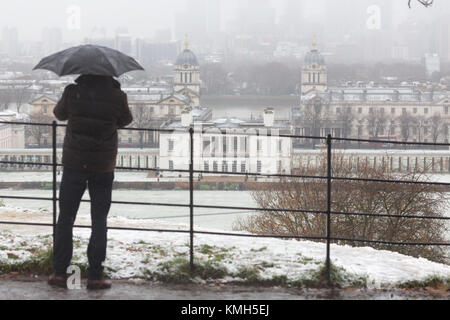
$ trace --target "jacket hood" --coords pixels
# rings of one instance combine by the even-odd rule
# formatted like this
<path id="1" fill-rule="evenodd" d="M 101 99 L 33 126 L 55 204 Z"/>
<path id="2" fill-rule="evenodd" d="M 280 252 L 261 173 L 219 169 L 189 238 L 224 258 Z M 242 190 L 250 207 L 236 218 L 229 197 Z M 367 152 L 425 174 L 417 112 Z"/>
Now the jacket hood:
<path id="1" fill-rule="evenodd" d="M 85 85 L 90 87 L 109 86 L 120 89 L 120 83 L 111 76 L 89 75 L 80 75 L 74 82 L 80 85 Z"/>

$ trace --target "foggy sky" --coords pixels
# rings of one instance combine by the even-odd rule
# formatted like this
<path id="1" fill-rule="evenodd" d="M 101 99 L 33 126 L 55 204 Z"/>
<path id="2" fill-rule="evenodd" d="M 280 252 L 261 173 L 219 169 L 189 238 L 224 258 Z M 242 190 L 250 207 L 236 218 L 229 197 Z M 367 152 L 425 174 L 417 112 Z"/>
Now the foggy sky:
<path id="1" fill-rule="evenodd" d="M 65 41 L 76 41 L 89 36 L 94 27 L 101 26 L 106 28 L 109 36 L 113 36 L 114 30 L 120 27 L 126 27 L 133 37 L 152 37 L 155 31 L 159 29 L 169 28 L 174 29 L 174 18 L 177 12 L 183 12 L 194 0 L 98 0 L 15 0 L 13 1 L 1 1 L 0 10 L 0 29 L 6 26 L 18 28 L 20 41 L 39 40 L 42 35 L 42 29 L 46 27 L 58 27 L 62 29 Z M 415 2 L 412 10 L 408 9 L 406 0 L 389 0 L 394 3 L 393 10 L 394 23 L 398 23 L 409 17 L 430 17 L 442 13 L 443 5 L 448 6 L 448 0 L 436 0 L 433 8 L 426 9 L 419 7 Z M 303 13 L 298 17 L 324 19 L 323 12 L 330 3 L 335 3 L 341 0 L 296 0 L 302 3 Z M 233 18 L 236 13 L 237 7 L 247 0 L 222 0 L 221 7 L 222 30 L 226 25 L 227 21 Z M 68 30 L 67 25 L 68 16 L 67 7 L 77 5 L 81 10 L 81 25 L 79 30 Z M 286 0 L 270 0 L 271 6 L 276 9 L 277 21 L 285 11 Z M 345 7 L 341 10 L 348 10 L 348 4 L 352 2 L 358 2 L 362 0 L 342 0 Z M 339 15 L 339 10 L 334 14 Z M 373 0 L 374 3 L 380 0 Z"/>

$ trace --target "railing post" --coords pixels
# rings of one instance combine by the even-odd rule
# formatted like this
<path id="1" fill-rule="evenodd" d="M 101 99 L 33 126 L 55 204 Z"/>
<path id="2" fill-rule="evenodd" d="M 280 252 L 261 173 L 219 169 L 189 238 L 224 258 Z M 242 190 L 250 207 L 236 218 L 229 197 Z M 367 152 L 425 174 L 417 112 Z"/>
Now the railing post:
<path id="1" fill-rule="evenodd" d="M 331 134 L 328 134 L 327 139 L 327 218 L 326 222 L 327 224 L 326 239 L 327 237 L 326 244 L 326 272 L 328 283 L 331 286 L 330 267 L 330 249 L 331 227 L 331 170 L 331 160 L 332 162 L 331 151 L 332 146 L 331 143 Z"/>
<path id="2" fill-rule="evenodd" d="M 57 161 L 56 144 L 57 146 L 56 137 L 56 132 L 57 126 L 56 121 L 52 121 L 52 157 L 53 155 L 52 164 L 53 173 L 52 171 L 53 180 L 52 184 L 53 192 L 53 200 L 52 198 L 53 204 L 53 242 L 55 239 L 56 228 L 57 208 L 57 196 L 56 198 L 57 182 L 56 174 L 57 172 Z"/>
<path id="3" fill-rule="evenodd" d="M 194 139 L 193 135 L 194 131 L 193 127 L 189 127 L 190 145 L 190 151 L 189 174 L 189 179 L 190 201 L 189 205 L 190 209 L 190 271 L 193 275 L 194 267 L 194 229 L 193 225 L 194 221 L 193 193 L 193 168 L 194 160 L 193 162 L 194 146 Z"/>

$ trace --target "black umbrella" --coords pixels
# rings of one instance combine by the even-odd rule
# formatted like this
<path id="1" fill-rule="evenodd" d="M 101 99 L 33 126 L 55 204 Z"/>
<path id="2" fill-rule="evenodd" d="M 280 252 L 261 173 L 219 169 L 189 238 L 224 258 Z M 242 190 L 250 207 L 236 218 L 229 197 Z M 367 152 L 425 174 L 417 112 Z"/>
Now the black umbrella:
<path id="1" fill-rule="evenodd" d="M 60 76 L 76 74 L 87 74 L 119 77 L 121 74 L 135 70 L 144 70 L 144 68 L 133 58 L 124 54 L 119 51 L 104 46 L 92 45 L 87 44 L 74 47 L 56 53 L 42 59 L 33 69 L 44 69 L 52 71 Z"/>

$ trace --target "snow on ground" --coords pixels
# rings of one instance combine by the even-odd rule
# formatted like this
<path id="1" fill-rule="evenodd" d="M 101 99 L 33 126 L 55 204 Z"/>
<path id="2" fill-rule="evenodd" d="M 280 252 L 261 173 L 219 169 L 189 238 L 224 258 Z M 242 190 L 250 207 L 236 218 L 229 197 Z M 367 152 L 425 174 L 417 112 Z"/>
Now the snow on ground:
<path id="1" fill-rule="evenodd" d="M 235 274 L 242 268 L 257 268 L 261 278 L 270 279 L 276 276 L 285 276 L 290 280 L 295 280 L 322 266 L 325 259 L 325 244 L 308 241 L 303 241 L 216 235 L 195 234 L 194 239 L 195 249 L 194 253 L 196 259 L 215 261 L 226 268 L 230 274 Z M 115 279 L 141 277 L 161 271 L 161 264 L 181 257 L 188 258 L 189 248 L 189 233 L 180 233 L 110 230 L 108 234 L 108 246 L 107 259 L 104 264 L 110 277 Z M 369 247 L 352 247 L 331 244 L 331 259 L 333 264 L 344 269 L 349 273 L 366 278 L 369 287 L 378 287 L 388 285 L 394 285 L 399 282 L 424 279 L 431 276 L 450 278 L 450 266 L 404 255 L 393 252 L 373 249 Z M 16 263 L 29 259 L 38 248 L 47 248 L 51 246 L 51 227 L 24 227 L 5 225 L 0 228 L 0 263 Z M 187 230 L 189 226 L 156 220 L 131 220 L 124 218 L 110 218 L 109 226 L 122 226 L 158 229 Z M 12 208 L 1 208 L 0 215 L 4 219 L 42 222 L 52 220 L 48 212 L 28 211 Z M 74 262 L 86 264 L 86 250 L 90 229 L 74 229 Z M 89 224 L 88 218 L 77 219 L 77 224 Z M 195 230 L 206 231 L 206 229 L 196 227 Z M 230 277 L 221 280 L 226 282 Z"/>

